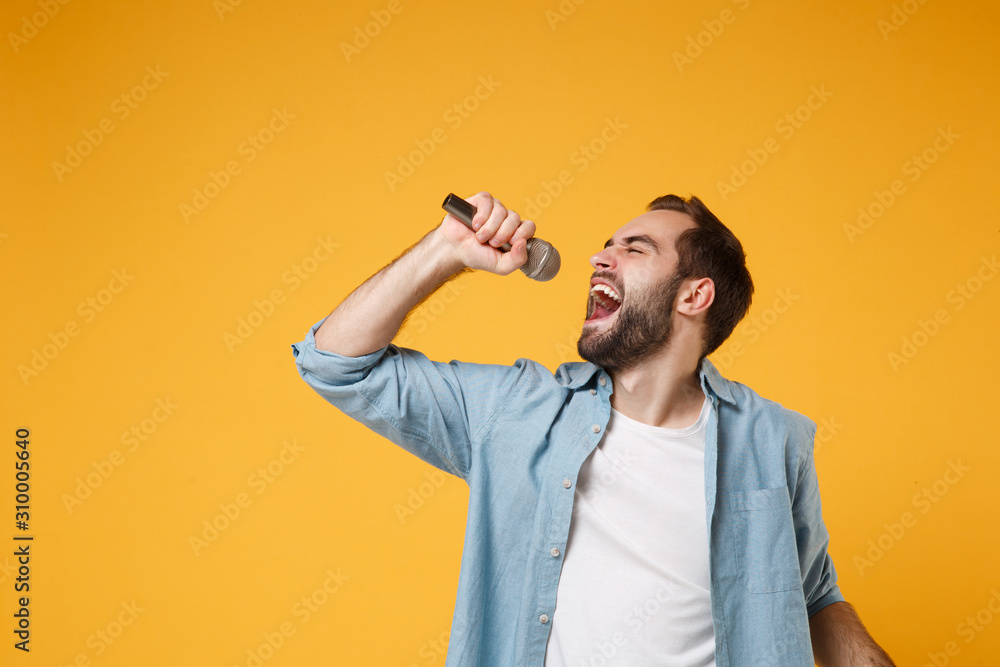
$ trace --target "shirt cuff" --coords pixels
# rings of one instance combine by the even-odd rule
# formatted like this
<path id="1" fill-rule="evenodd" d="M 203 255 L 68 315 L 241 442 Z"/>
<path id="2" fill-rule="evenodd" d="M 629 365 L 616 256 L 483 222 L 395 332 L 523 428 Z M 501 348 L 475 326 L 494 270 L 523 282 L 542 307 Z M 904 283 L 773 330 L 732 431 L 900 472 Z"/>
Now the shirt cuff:
<path id="1" fill-rule="evenodd" d="M 844 597 L 841 593 L 839 587 L 835 584 L 827 593 L 807 607 L 807 616 L 810 617 L 825 607 L 833 603 L 838 602 L 845 601 Z"/>
<path id="2" fill-rule="evenodd" d="M 370 353 L 355 357 L 346 356 L 316 348 L 315 332 L 326 319 L 325 317 L 313 325 L 307 332 L 303 341 L 291 345 L 295 361 L 301 374 L 311 374 L 329 384 L 336 385 L 348 385 L 363 379 L 368 369 L 377 363 L 389 347 L 388 345 Z"/>

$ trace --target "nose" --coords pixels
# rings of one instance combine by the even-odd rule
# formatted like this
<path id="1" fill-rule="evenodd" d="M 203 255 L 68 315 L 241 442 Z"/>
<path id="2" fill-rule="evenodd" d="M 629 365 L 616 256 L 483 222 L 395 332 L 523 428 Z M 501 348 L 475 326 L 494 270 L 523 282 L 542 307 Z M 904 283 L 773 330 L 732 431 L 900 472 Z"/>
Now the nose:
<path id="1" fill-rule="evenodd" d="M 616 265 L 616 259 L 614 254 L 613 247 L 606 247 L 591 257 L 590 260 L 591 265 L 596 269 L 614 269 Z"/>

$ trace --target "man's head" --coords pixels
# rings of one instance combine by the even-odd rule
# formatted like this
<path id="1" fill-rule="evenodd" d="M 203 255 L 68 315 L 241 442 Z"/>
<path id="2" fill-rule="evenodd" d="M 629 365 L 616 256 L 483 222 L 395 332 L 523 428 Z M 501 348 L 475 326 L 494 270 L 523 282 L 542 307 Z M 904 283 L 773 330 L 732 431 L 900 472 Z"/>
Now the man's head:
<path id="1" fill-rule="evenodd" d="M 670 345 L 675 328 L 674 312 L 682 316 L 682 326 L 696 327 L 699 332 L 699 361 L 718 348 L 748 311 L 753 291 L 752 279 L 745 265 L 745 254 L 739 241 L 697 197 L 684 198 L 667 194 L 650 202 L 646 212 L 624 225 L 590 261 L 596 270 L 592 276 L 586 320 L 577 346 L 581 357 L 608 369 L 624 369 L 639 363 Z"/>

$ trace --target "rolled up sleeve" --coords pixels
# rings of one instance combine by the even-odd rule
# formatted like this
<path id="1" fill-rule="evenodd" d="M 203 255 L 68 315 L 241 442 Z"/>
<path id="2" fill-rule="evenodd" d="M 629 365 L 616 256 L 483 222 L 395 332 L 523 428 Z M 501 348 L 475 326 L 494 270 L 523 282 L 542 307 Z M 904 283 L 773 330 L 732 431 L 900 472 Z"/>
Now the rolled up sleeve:
<path id="1" fill-rule="evenodd" d="M 800 467 L 792 509 L 807 611 L 809 617 L 831 603 L 845 600 L 837 583 L 837 576 L 832 559 L 828 551 L 830 537 L 823 520 L 818 482 L 812 451 L 815 434 L 815 424 L 810 422 L 808 445 Z"/>
<path id="2" fill-rule="evenodd" d="M 493 416 L 519 380 L 522 372 L 518 365 L 510 366 L 431 361 L 421 352 L 391 344 L 363 356 L 349 357 L 316 348 L 315 332 L 324 320 L 320 320 L 307 333 L 304 340 L 291 345 L 297 368 L 303 380 L 327 401 L 355 420 L 433 466 L 468 481 L 472 465 L 474 436 Z"/>

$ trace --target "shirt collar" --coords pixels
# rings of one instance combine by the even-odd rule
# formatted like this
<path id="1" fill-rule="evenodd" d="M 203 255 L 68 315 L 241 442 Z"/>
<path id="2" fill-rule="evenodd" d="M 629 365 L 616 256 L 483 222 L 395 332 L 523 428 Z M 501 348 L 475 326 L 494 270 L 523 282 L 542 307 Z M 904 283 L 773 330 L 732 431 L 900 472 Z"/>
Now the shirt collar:
<path id="1" fill-rule="evenodd" d="M 736 403 L 731 390 L 731 381 L 722 376 L 711 361 L 710 362 L 707 357 L 702 359 L 699 374 L 703 390 L 707 394 L 711 391 L 719 398 L 733 404 Z"/>
<path id="2" fill-rule="evenodd" d="M 701 363 L 699 371 L 699 377 L 702 388 L 706 395 L 712 394 L 723 400 L 733 404 L 736 402 L 731 391 L 731 381 L 723 377 L 711 361 L 704 357 Z M 564 364 L 558 369 L 557 373 L 562 376 L 563 384 L 570 389 L 576 389 L 589 382 L 595 374 L 605 372 L 602 368 L 590 362 Z"/>

